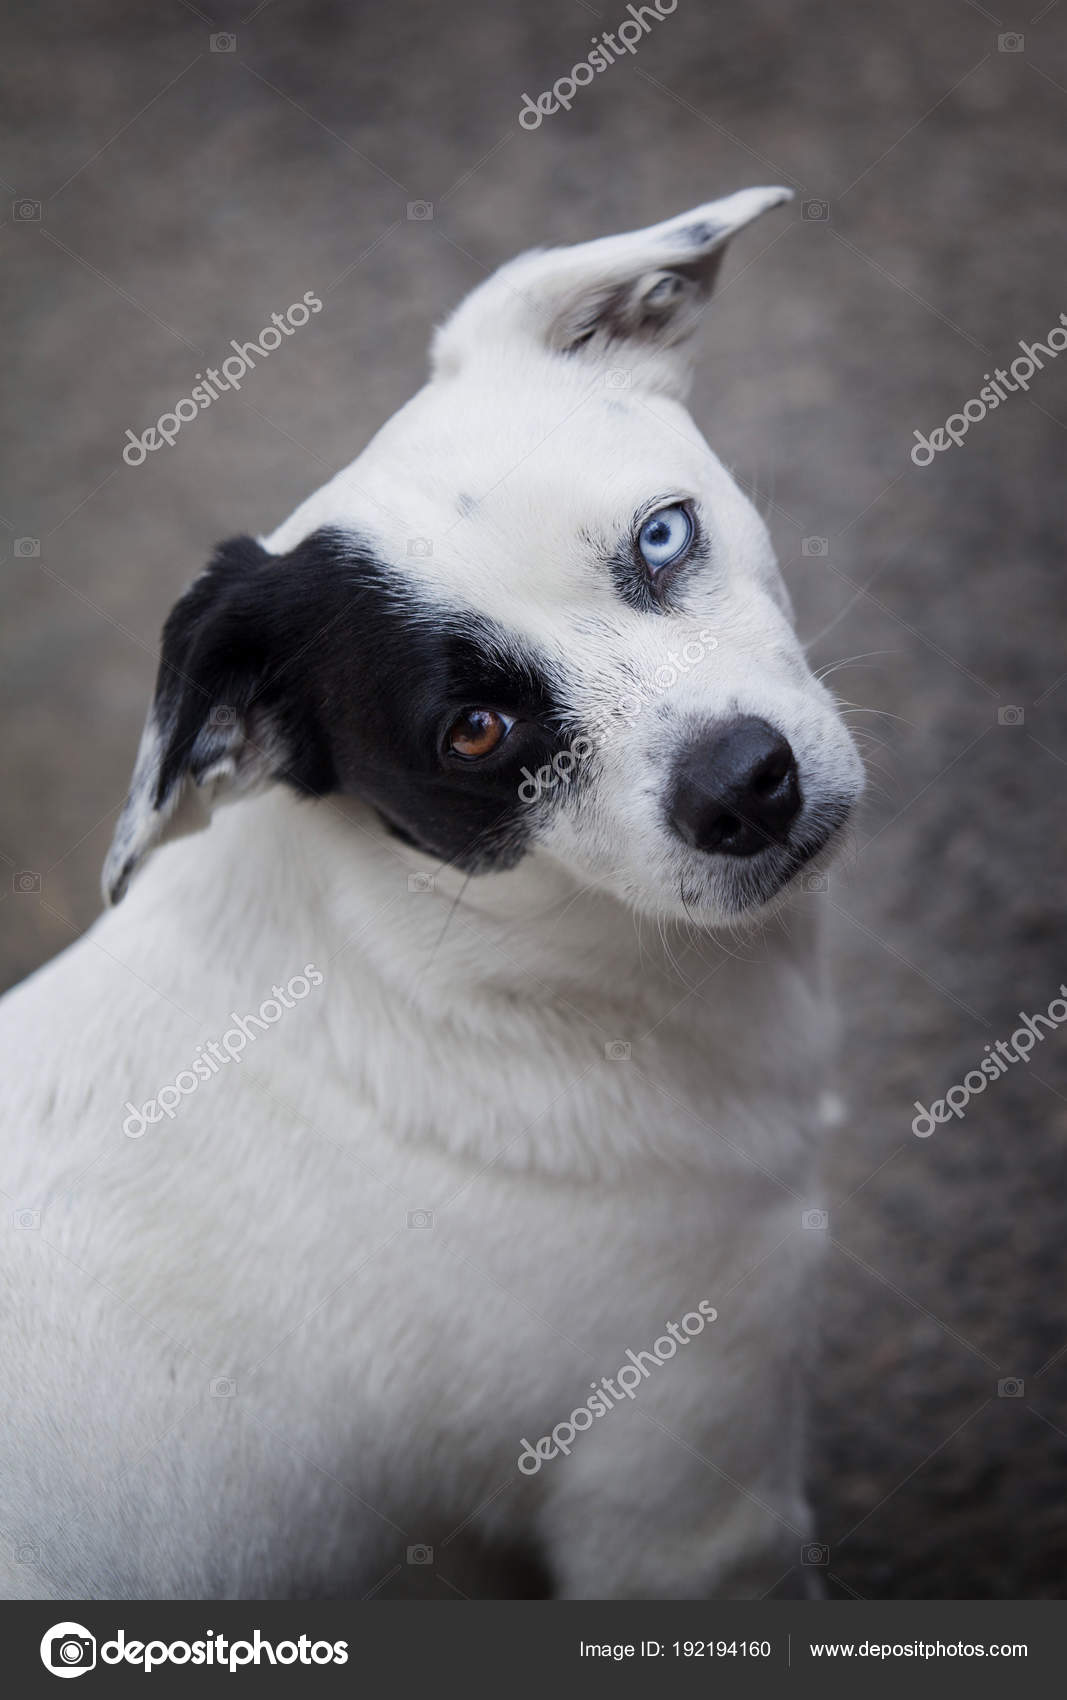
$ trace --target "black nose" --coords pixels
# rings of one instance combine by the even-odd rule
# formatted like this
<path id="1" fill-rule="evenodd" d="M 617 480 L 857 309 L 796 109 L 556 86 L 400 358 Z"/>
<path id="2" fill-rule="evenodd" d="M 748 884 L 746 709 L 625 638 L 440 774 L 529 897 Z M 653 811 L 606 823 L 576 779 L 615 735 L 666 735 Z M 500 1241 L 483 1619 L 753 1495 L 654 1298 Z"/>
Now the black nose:
<path id="1" fill-rule="evenodd" d="M 707 733 L 686 750 L 676 771 L 669 816 L 672 825 L 692 848 L 726 855 L 750 856 L 772 843 L 784 843 L 801 804 L 796 762 L 789 742 L 762 719 L 745 716 Z"/>

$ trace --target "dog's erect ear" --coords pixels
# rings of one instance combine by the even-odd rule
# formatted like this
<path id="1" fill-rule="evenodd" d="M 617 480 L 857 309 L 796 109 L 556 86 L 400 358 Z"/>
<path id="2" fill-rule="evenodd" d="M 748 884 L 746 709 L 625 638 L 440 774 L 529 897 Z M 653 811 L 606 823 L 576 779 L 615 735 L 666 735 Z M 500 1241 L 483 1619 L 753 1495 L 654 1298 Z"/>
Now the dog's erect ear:
<path id="1" fill-rule="evenodd" d="M 304 791 L 323 792 L 333 787 L 332 763 L 296 666 L 287 665 L 293 658 L 293 587 L 287 584 L 286 565 L 247 536 L 222 545 L 209 566 L 173 608 L 164 628 L 155 695 L 142 738 L 129 791 L 105 865 L 102 885 L 106 902 L 119 902 L 140 862 L 158 843 L 207 827 L 213 805 L 285 778 Z"/>
<path id="2" fill-rule="evenodd" d="M 566 248 L 525 254 L 499 270 L 465 300 L 437 334 L 433 347 L 434 372 L 449 377 L 475 360 L 513 361 L 524 343 L 559 354 L 633 369 L 636 382 L 681 396 L 688 386 L 689 362 L 681 347 L 693 334 L 711 292 L 729 238 L 763 212 L 792 198 L 792 191 L 782 186 L 743 190 L 646 229 Z"/>

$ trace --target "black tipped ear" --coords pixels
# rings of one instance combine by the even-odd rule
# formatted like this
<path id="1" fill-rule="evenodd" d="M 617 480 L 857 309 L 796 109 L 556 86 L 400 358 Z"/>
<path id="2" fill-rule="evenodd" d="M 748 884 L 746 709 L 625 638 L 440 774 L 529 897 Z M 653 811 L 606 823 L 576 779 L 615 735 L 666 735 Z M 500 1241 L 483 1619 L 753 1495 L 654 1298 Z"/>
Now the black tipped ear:
<path id="1" fill-rule="evenodd" d="M 334 787 L 332 765 L 295 657 L 300 649 L 293 616 L 294 587 L 289 581 L 286 559 L 271 555 L 252 538 L 241 537 L 220 546 L 208 568 L 177 603 L 165 624 L 155 694 L 139 749 L 130 788 L 104 868 L 104 897 L 109 904 L 119 902 L 142 859 L 161 842 L 207 827 L 214 804 L 260 790 L 280 778 L 319 794 Z"/>
<path id="2" fill-rule="evenodd" d="M 522 343 L 547 351 L 633 367 L 635 382 L 676 395 L 685 394 L 691 361 L 684 347 L 699 323 L 730 239 L 760 214 L 791 199 L 792 191 L 783 187 L 745 189 L 652 227 L 567 248 L 526 254 L 511 262 L 477 288 L 439 331 L 434 345 L 434 369 L 446 377 L 477 359 L 512 360 Z"/>

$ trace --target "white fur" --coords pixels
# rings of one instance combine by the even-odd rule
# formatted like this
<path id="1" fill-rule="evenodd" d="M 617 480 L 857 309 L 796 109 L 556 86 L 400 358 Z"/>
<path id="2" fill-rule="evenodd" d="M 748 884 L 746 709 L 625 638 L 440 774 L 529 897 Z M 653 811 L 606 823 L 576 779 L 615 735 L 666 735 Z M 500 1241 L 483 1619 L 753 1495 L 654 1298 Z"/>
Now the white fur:
<path id="1" fill-rule="evenodd" d="M 265 541 L 279 555 L 324 523 L 354 528 L 440 601 L 481 611 L 549 656 L 576 719 L 605 713 L 617 725 L 581 787 L 560 787 L 517 868 L 467 879 L 400 844 L 355 800 L 298 801 L 280 787 L 219 810 L 210 829 L 165 845 L 85 938 L 3 1001 L 0 1066 L 5 1101 L 3 1279 L 5 1593 L 20 1597 L 220 1597 L 367 1592 L 425 1542 L 444 1577 L 465 1538 L 537 1550 L 564 1598 L 761 1593 L 798 1562 L 809 1522 L 802 1482 L 803 1389 L 812 1335 L 807 1263 L 823 1237 L 802 1228 L 802 1211 L 820 1204 L 813 1168 L 830 1033 L 811 896 L 769 912 L 739 942 L 718 863 L 673 839 L 658 800 L 671 751 L 694 722 L 742 711 L 779 725 L 793 744 L 808 792 L 859 795 L 859 764 L 827 693 L 807 673 L 764 527 L 683 411 L 679 326 L 654 345 L 558 352 L 587 297 L 682 266 L 677 232 L 707 221 L 706 254 L 781 192 L 750 191 L 634 236 L 516 262 L 467 302 L 437 340 L 437 374 L 360 455 Z M 684 620 L 657 619 L 624 606 L 577 537 L 609 539 L 654 494 L 693 493 L 712 539 L 711 560 Z M 584 1403 L 590 1388 L 707 1298 L 719 1319 L 535 1477 L 519 1475 L 517 1454 Z M 324 983 L 137 1141 L 122 1133 L 127 1099 L 139 1105 L 309 962 Z M 711 628 L 715 650 L 627 725 L 617 699 L 695 632 Z M 144 801 L 130 831 L 139 854 L 166 834 Z M 211 1393 L 219 1376 L 237 1381 L 233 1398 Z"/>

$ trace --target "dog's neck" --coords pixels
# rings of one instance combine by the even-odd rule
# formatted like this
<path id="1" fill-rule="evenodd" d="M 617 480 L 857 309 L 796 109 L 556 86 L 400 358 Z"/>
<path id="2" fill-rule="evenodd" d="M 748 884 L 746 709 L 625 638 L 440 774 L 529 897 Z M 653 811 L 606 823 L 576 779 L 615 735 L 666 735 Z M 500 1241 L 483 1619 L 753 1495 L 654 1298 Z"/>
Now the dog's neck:
<path id="1" fill-rule="evenodd" d="M 641 914 L 537 849 L 508 871 L 469 876 L 406 845 L 393 836 L 373 811 L 344 797 L 305 802 L 279 790 L 250 804 L 220 811 L 213 831 L 231 839 L 220 854 L 259 855 L 272 867 L 280 850 L 288 892 L 297 880 L 304 899 L 293 933 L 308 925 L 325 929 L 331 957 L 363 960 L 406 1002 L 440 1012 L 443 993 L 522 999 L 526 988 L 535 1004 L 551 994 L 583 993 L 591 1009 L 624 1008 L 632 1017 L 646 1004 L 657 1017 L 686 990 L 713 975 L 729 981 L 756 971 L 767 997 L 776 973 L 813 975 L 817 951 L 816 904 L 799 904 L 734 935 Z"/>
<path id="2" fill-rule="evenodd" d="M 328 990 L 322 1029 L 336 1077 L 384 1106 L 397 1131 L 444 1137 L 477 1156 L 500 1148 L 500 1127 L 551 1099 L 556 1083 L 583 1080 L 525 1143 L 530 1163 L 560 1171 L 580 1149 L 584 1166 L 666 1138 L 663 1126 L 687 1108 L 774 1161 L 774 1143 L 790 1123 L 812 1121 L 816 1090 L 825 1083 L 826 1012 L 814 902 L 803 903 L 734 939 L 636 915 L 611 895 L 591 889 L 545 856 L 530 854 L 510 872 L 467 878 L 400 844 L 370 811 L 342 800 L 303 801 L 277 790 L 218 811 L 208 835 L 184 840 L 162 851 L 116 914 L 146 925 L 158 913 L 183 916 L 212 942 L 216 960 L 240 965 L 228 995 L 247 998 L 312 961 L 324 972 Z"/>

